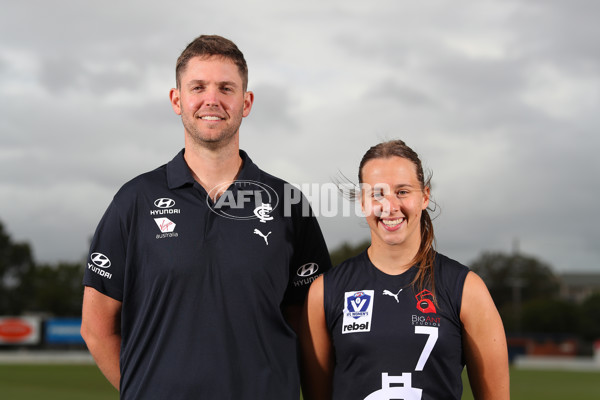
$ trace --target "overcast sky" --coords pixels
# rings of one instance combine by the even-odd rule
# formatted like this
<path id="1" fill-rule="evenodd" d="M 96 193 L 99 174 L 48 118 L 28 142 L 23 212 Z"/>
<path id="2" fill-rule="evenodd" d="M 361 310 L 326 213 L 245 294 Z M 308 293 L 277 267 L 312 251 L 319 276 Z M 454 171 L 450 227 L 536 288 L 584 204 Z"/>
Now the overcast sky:
<path id="1" fill-rule="evenodd" d="M 600 235 L 598 205 L 600 190 L 600 45 L 600 3 L 593 1 L 349 1 L 236 1 L 206 2 L 181 0 L 169 3 L 153 1 L 2 0 L 0 18 L 0 220 L 14 241 L 30 242 L 37 262 L 80 261 L 86 256 L 89 240 L 99 220 L 119 186 L 135 176 L 167 162 L 184 146 L 181 119 L 172 112 L 167 93 L 174 84 L 174 62 L 185 46 L 199 34 L 219 34 L 234 40 L 244 53 L 249 66 L 249 89 L 255 93 L 254 107 L 241 126 L 241 146 L 262 169 L 298 185 L 331 183 L 340 173 L 355 180 L 359 160 L 369 147 L 383 140 L 401 138 L 421 155 L 426 168 L 433 172 L 433 195 L 441 210 L 435 221 L 438 250 L 468 265 L 484 251 L 512 252 L 516 242 L 521 252 L 540 258 L 558 271 L 600 271 Z M 331 250 L 345 241 L 355 244 L 369 237 L 368 225 L 358 216 L 342 216 L 341 207 L 337 217 L 318 217 Z"/>

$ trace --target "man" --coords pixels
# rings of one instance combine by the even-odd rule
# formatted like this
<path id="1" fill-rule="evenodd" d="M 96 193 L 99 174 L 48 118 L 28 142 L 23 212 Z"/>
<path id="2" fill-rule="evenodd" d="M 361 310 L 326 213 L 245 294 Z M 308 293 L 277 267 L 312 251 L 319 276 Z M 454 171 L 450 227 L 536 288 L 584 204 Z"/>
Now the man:
<path id="1" fill-rule="evenodd" d="M 218 36 L 200 36 L 189 44 L 178 59 L 176 69 L 177 87 L 169 91 L 173 110 L 182 118 L 186 146 L 171 162 L 126 183 L 115 196 L 98 226 L 92 242 L 85 275 L 81 333 L 98 366 L 107 378 L 121 393 L 121 399 L 299 399 L 299 385 L 295 326 L 308 284 L 331 266 L 321 231 L 303 197 L 287 183 L 260 170 L 239 147 L 239 129 L 242 119 L 249 115 L 254 99 L 253 93 L 247 90 L 247 67 L 243 55 L 233 42 Z"/>

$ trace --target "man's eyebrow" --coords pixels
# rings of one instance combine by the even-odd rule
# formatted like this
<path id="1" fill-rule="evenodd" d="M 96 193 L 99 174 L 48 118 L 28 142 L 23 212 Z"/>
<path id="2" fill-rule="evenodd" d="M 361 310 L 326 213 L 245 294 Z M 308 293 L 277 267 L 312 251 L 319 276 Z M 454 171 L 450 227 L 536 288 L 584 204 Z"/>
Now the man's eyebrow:
<path id="1" fill-rule="evenodd" d="M 195 79 L 188 82 L 187 86 L 203 85 L 207 85 L 209 82 L 205 80 L 197 79 Z M 236 87 L 239 85 L 234 81 L 218 81 L 220 82 L 216 82 L 218 86 L 231 86 Z"/>
<path id="2" fill-rule="evenodd" d="M 227 85 L 228 86 L 232 86 L 236 87 L 239 85 L 236 82 L 232 81 L 221 81 L 217 83 L 223 86 Z"/>
<path id="3" fill-rule="evenodd" d="M 192 80 L 186 83 L 188 84 L 186 85 L 191 86 L 201 84 L 206 84 L 206 81 L 198 79 L 194 79 L 196 80 Z"/>

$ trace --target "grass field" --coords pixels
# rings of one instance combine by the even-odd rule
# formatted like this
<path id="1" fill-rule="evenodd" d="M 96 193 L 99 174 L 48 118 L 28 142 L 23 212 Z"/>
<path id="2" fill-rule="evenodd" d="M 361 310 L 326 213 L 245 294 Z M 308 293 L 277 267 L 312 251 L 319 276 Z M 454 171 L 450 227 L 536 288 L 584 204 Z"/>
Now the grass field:
<path id="1" fill-rule="evenodd" d="M 106 380 L 95 365 L 0 365 L 0 398 L 8 400 L 92 400 L 119 400 L 118 392 Z"/>
<path id="2" fill-rule="evenodd" d="M 510 373 L 511 377 L 511 400 L 596 400 L 600 399 L 600 372 L 584 372 L 549 370 L 533 370 L 511 369 Z M 473 398 L 465 374 L 463 374 L 464 387 L 463 400 L 472 400 Z"/>
<path id="3" fill-rule="evenodd" d="M 107 382 L 96 367 L 92 365 L 0 365 L 0 399 L 12 400 L 118 400 L 118 392 Z M 581 400 L 600 400 L 600 372 L 545 371 L 523 370 L 511 369 L 511 400 L 562 400 L 566 399 Z M 466 383 L 463 398 L 465 400 L 473 400 L 468 383 Z"/>

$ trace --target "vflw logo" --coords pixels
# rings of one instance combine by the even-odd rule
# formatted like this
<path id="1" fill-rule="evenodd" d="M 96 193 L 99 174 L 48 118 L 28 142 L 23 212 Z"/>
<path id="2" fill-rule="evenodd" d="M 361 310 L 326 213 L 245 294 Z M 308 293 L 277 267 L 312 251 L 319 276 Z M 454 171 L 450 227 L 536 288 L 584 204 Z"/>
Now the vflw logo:
<path id="1" fill-rule="evenodd" d="M 374 290 L 360 290 L 362 291 L 349 292 L 345 292 L 344 299 L 344 303 L 345 307 L 343 313 L 342 333 L 368 332 L 370 331 L 374 299 Z"/>

